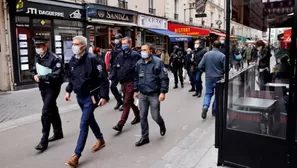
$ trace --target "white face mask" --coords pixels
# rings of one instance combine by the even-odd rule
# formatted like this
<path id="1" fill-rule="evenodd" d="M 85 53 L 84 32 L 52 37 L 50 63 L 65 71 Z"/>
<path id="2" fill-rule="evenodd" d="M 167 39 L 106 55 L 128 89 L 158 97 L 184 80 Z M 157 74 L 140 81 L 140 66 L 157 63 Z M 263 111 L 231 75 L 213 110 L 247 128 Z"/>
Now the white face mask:
<path id="1" fill-rule="evenodd" d="M 78 55 L 81 51 L 81 46 L 72 46 L 72 52 L 76 55 Z"/>
<path id="2" fill-rule="evenodd" d="M 195 44 L 194 47 L 195 49 L 199 48 L 200 45 L 199 44 Z"/>
<path id="3" fill-rule="evenodd" d="M 118 39 L 116 39 L 114 40 L 115 44 L 119 44 L 120 40 Z"/>
<path id="4" fill-rule="evenodd" d="M 44 52 L 43 48 L 35 48 L 36 53 L 39 55 L 45 54 L 44 53 Z"/>

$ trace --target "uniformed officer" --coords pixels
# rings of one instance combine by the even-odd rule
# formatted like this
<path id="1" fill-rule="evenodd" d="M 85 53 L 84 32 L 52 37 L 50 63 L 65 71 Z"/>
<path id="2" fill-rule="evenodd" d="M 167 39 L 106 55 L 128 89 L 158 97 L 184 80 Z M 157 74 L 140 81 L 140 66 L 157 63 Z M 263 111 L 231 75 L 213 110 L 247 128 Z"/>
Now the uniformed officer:
<path id="1" fill-rule="evenodd" d="M 170 57 L 170 68 L 173 74 L 174 74 L 174 78 L 175 84 L 173 89 L 179 88 L 178 87 L 178 77 L 180 80 L 181 85 L 182 89 L 184 86 L 183 73 L 183 69 L 185 62 L 185 58 L 183 53 L 179 47 L 179 46 L 176 45 L 172 48 L 174 48 L 174 50 Z"/>
<path id="2" fill-rule="evenodd" d="M 49 141 L 53 141 L 58 140 L 63 138 L 62 126 L 58 108 L 57 105 L 56 100 L 59 95 L 62 83 L 63 83 L 64 73 L 62 64 L 62 60 L 55 54 L 49 51 L 47 44 L 48 40 L 40 37 L 37 37 L 33 39 L 35 47 L 36 54 L 34 67 L 30 70 L 32 77 L 36 83 L 38 83 L 42 98 L 43 102 L 42 114 L 41 118 L 42 128 L 42 133 L 43 135 L 39 144 L 34 149 L 43 151 L 47 149 Z M 49 140 L 48 138 L 50 131 L 51 124 L 53 125 L 54 134 Z"/>
<path id="3" fill-rule="evenodd" d="M 97 143 L 90 149 L 94 152 L 99 150 L 105 146 L 105 142 L 104 139 L 94 115 L 94 111 L 97 107 L 105 104 L 109 99 L 109 82 L 107 77 L 106 68 L 103 61 L 101 59 L 97 59 L 95 55 L 86 51 L 87 42 L 87 38 L 82 36 L 77 36 L 73 38 L 72 50 L 75 55 L 71 59 L 69 63 L 70 67 L 70 77 L 68 86 L 66 88 L 66 94 L 65 98 L 66 102 L 70 101 L 71 92 L 73 91 L 76 93 L 77 101 L 82 111 L 80 126 L 80 132 L 74 154 L 65 164 L 75 168 L 78 165 L 80 156 L 84 149 L 88 134 L 89 126 L 96 137 Z"/>
<path id="4" fill-rule="evenodd" d="M 161 136 L 164 136 L 166 132 L 165 122 L 164 121 L 160 114 L 160 102 L 165 100 L 165 95 L 169 89 L 169 80 L 167 71 L 162 60 L 152 54 L 152 44 L 147 44 L 142 45 L 141 50 L 141 55 L 142 59 L 137 62 L 135 70 L 136 74 L 134 80 L 134 99 L 139 98 L 140 117 L 141 119 L 142 138 L 134 145 L 141 146 L 150 142 L 149 139 L 149 134 L 148 121 L 147 119 L 148 115 L 148 111 L 150 108 L 152 118 L 156 121 L 160 128 L 160 132 Z"/>
<path id="5" fill-rule="evenodd" d="M 110 69 L 111 71 L 114 66 L 114 63 L 118 55 L 122 52 L 122 48 L 121 39 L 123 38 L 122 34 L 116 34 L 115 37 L 115 45 L 113 49 L 112 50 L 110 59 L 109 64 Z M 122 111 L 123 109 L 123 102 L 121 94 L 120 94 L 118 89 L 117 86 L 119 82 L 120 81 L 116 78 L 109 82 L 111 82 L 110 89 L 115 98 L 117 102 L 116 107 L 115 105 L 114 110 L 118 110 Z"/>

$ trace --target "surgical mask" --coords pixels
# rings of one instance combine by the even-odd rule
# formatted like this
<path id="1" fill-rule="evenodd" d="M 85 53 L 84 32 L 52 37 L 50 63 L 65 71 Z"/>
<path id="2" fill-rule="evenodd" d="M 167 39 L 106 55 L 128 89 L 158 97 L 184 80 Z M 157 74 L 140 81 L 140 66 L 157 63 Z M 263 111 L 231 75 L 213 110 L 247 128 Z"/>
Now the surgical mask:
<path id="1" fill-rule="evenodd" d="M 120 40 L 119 39 L 115 39 L 114 42 L 115 44 L 119 44 Z"/>
<path id="2" fill-rule="evenodd" d="M 39 55 L 45 54 L 44 53 L 44 52 L 43 48 L 35 48 L 36 53 Z"/>
<path id="3" fill-rule="evenodd" d="M 190 54 L 192 52 L 187 52 L 187 54 Z"/>
<path id="4" fill-rule="evenodd" d="M 220 42 L 221 44 L 225 44 L 223 43 L 226 41 L 222 40 Z"/>
<path id="5" fill-rule="evenodd" d="M 78 55 L 81 51 L 81 46 L 72 46 L 72 52 L 76 55 Z"/>
<path id="6" fill-rule="evenodd" d="M 194 47 L 195 49 L 199 48 L 200 45 L 199 44 L 195 44 Z"/>
<path id="7" fill-rule="evenodd" d="M 128 45 L 122 45 L 122 50 L 126 51 L 130 48 L 129 47 Z"/>
<path id="8" fill-rule="evenodd" d="M 149 56 L 147 52 L 141 52 L 141 56 L 143 59 L 147 59 Z"/>
<path id="9" fill-rule="evenodd" d="M 261 47 L 257 47 L 257 50 L 260 51 L 261 51 Z"/>

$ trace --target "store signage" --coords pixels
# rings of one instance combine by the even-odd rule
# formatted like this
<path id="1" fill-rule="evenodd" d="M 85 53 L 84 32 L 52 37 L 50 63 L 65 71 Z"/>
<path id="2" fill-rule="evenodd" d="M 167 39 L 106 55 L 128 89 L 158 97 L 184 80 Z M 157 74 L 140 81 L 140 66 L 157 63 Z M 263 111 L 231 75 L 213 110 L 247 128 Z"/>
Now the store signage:
<path id="1" fill-rule="evenodd" d="M 22 1 L 22 3 L 18 3 L 16 7 L 16 13 L 21 14 L 33 15 L 38 16 L 45 16 L 59 18 L 68 19 L 72 19 L 79 20 L 83 19 L 83 13 L 84 13 L 82 9 L 69 8 L 60 6 L 53 6 L 53 5 L 37 3 L 29 2 Z"/>
<path id="2" fill-rule="evenodd" d="M 172 23 L 168 23 L 168 30 L 172 31 L 179 34 L 182 34 L 190 36 L 209 36 L 210 32 L 209 30 L 201 28 L 192 27 L 179 24 Z"/>
<path id="3" fill-rule="evenodd" d="M 204 13 L 205 11 L 206 1 L 208 0 L 196 0 L 196 13 Z"/>
<path id="4" fill-rule="evenodd" d="M 168 25 L 168 21 L 166 19 L 160 18 L 149 16 L 139 14 L 138 17 L 138 26 L 141 27 L 147 28 L 160 29 L 167 29 Z"/>
<path id="5" fill-rule="evenodd" d="M 190 37 L 170 37 L 170 41 L 173 42 L 178 42 L 191 41 L 192 38 Z"/>
<path id="6" fill-rule="evenodd" d="M 113 20 L 117 21 L 130 22 L 134 22 L 133 15 L 130 15 L 128 14 L 115 12 L 102 10 L 97 10 L 97 17 L 100 19 Z"/>

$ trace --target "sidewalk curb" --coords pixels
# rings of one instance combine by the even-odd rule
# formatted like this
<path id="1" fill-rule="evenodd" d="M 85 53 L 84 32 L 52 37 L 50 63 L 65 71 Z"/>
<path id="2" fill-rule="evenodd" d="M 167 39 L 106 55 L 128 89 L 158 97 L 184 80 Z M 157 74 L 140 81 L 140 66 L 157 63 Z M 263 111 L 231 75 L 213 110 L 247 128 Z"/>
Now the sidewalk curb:
<path id="1" fill-rule="evenodd" d="M 36 114 L 24 117 L 14 120 L 7 121 L 2 123 L 0 123 L 0 132 L 15 128 L 20 126 L 30 124 L 35 122 L 40 121 L 41 114 L 39 113 L 37 114 Z M 59 108 L 60 114 L 62 114 L 67 113 L 72 111 L 80 109 L 78 108 L 80 107 L 76 104 L 71 104 L 73 105 L 69 105 Z"/>

